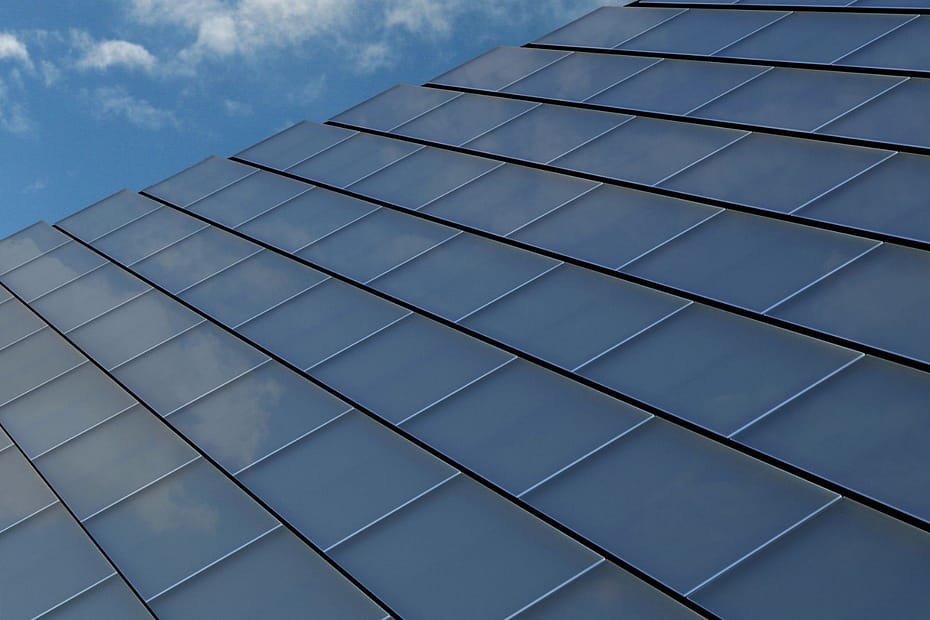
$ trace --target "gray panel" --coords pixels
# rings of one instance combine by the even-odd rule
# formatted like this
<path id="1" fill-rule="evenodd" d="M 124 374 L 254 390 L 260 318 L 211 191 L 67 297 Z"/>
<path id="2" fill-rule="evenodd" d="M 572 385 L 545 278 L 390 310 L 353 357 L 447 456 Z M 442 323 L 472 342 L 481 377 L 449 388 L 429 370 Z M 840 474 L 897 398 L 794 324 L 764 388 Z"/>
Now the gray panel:
<path id="1" fill-rule="evenodd" d="M 776 21 L 787 13 L 772 11 L 740 11 L 709 9 L 691 9 L 680 16 L 620 46 L 620 49 L 707 55 L 712 53 Z"/>
<path id="2" fill-rule="evenodd" d="M 161 618 L 214 618 L 252 620 L 273 614 L 280 618 L 329 618 L 376 619 L 385 617 L 385 613 L 320 558 L 315 556 L 300 540 L 282 529 L 278 529 L 177 588 L 154 600 L 152 606 Z"/>
<path id="3" fill-rule="evenodd" d="M 488 90 L 499 90 L 512 83 L 567 55 L 566 52 L 548 50 L 505 47 L 498 47 L 467 63 L 435 78 L 431 82 L 448 85 Z"/>
<path id="4" fill-rule="evenodd" d="M 422 211 L 436 216 L 500 235 L 506 235 L 596 186 L 593 182 L 513 164 L 505 164 L 427 205 Z"/>
<path id="5" fill-rule="evenodd" d="M 443 90 L 422 88 L 403 84 L 389 89 L 333 118 L 332 121 L 378 130 L 387 131 L 457 96 L 458 93 Z"/>
<path id="6" fill-rule="evenodd" d="M 237 331 L 300 368 L 311 367 L 406 314 L 405 310 L 341 282 L 330 280 L 243 325 Z"/>
<path id="7" fill-rule="evenodd" d="M 771 314 L 785 319 L 924 361 L 930 361 L 930 327 L 927 310 L 930 299 L 930 288 L 926 285 L 930 258 L 925 252 L 886 244 L 778 307 Z"/>
<path id="8" fill-rule="evenodd" d="M 4 619 L 32 618 L 104 578 L 114 571 L 61 505 L 55 505 L 0 536 L 0 597 Z"/>
<path id="9" fill-rule="evenodd" d="M 521 360 L 516 360 L 441 402 L 404 424 L 405 430 L 512 493 L 519 494 L 555 472 L 646 419 L 647 414 L 603 394 Z"/>
<path id="10" fill-rule="evenodd" d="M 9 528 L 57 500 L 27 459 L 16 449 L 10 448 L 0 451 L 0 488 L 4 489 L 0 497 L 0 537 Z"/>
<path id="11" fill-rule="evenodd" d="M 188 210 L 230 227 L 235 227 L 265 211 L 313 187 L 308 184 L 264 171 L 259 171 L 243 179 L 190 205 Z"/>
<path id="12" fill-rule="evenodd" d="M 885 502 L 930 522 L 930 454 L 925 447 L 930 444 L 930 427 L 927 423 L 927 404 L 930 400 L 930 377 L 925 373 L 873 358 L 866 357 L 821 385 L 794 400 L 736 436 L 738 440 L 784 460 Z"/>
<path id="13" fill-rule="evenodd" d="M 238 231 L 288 252 L 293 252 L 304 247 L 343 226 L 379 208 L 377 205 L 323 189 L 318 188 L 313 191 L 304 194 L 238 227 Z"/>
<path id="14" fill-rule="evenodd" d="M 610 268 L 618 268 L 665 241 L 718 212 L 718 208 L 641 191 L 612 186 L 602 186 L 510 235 L 517 240 Z"/>
<path id="15" fill-rule="evenodd" d="M 91 241 L 119 227 L 160 207 L 160 204 L 135 192 L 124 189 L 58 222 L 59 226 L 84 241 Z"/>
<path id="16" fill-rule="evenodd" d="M 324 274 L 269 251 L 262 251 L 224 270 L 183 292 L 181 298 L 224 325 L 235 326 L 255 316 L 276 304 L 297 294 L 326 279 Z"/>
<path id="17" fill-rule="evenodd" d="M 685 305 L 685 300 L 578 267 L 563 265 L 502 298 L 467 319 L 464 323 L 470 328 L 568 369 L 573 369 Z"/>
<path id="18" fill-rule="evenodd" d="M 664 60 L 645 71 L 626 80 L 588 100 L 594 104 L 674 114 L 685 114 L 718 96 L 740 85 L 765 71 L 765 67 L 679 60 Z"/>
<path id="19" fill-rule="evenodd" d="M 794 138 L 755 133 L 662 183 L 660 186 L 688 193 L 783 212 L 790 212 L 889 155 L 887 151 Z"/>
<path id="20" fill-rule="evenodd" d="M 86 363 L 22 397 L 0 408 L 0 420 L 6 428 L 16 436 L 19 444 L 27 455 L 33 457 L 68 439 L 110 416 L 132 405 L 135 401 L 105 374 L 92 364 Z"/>
<path id="21" fill-rule="evenodd" d="M 240 158 L 281 170 L 285 169 L 351 136 L 357 132 L 331 126 L 303 121 L 237 154 Z"/>
<path id="22" fill-rule="evenodd" d="M 255 366 L 267 357 L 209 322 L 191 329 L 117 369 L 115 374 L 123 381 L 148 405 L 161 414 L 165 414 Z"/>
<path id="23" fill-rule="evenodd" d="M 679 9 L 659 8 L 635 8 L 603 7 L 537 40 L 541 44 L 568 45 L 586 47 L 613 47 L 683 12 Z"/>
<path id="24" fill-rule="evenodd" d="M 44 222 L 39 222 L 12 235 L 0 240 L 0 274 L 17 267 L 49 250 L 61 245 L 67 241 L 67 237 Z"/>
<path id="25" fill-rule="evenodd" d="M 427 319 L 414 315 L 363 341 L 319 367 L 314 376 L 389 421 L 398 423 L 505 362 L 509 356 L 497 349 Z"/>
<path id="26" fill-rule="evenodd" d="M 117 618 L 121 620 L 151 619 L 152 617 L 122 579 L 114 576 L 99 584 L 43 616 L 42 620 L 99 620 L 106 617 Z"/>
<path id="27" fill-rule="evenodd" d="M 270 529 L 276 522 L 215 469 L 201 458 L 86 522 L 87 527 L 144 598 L 148 599 Z"/>
<path id="28" fill-rule="evenodd" d="M 207 226 L 204 223 L 167 207 L 162 207 L 108 234 L 93 242 L 93 246 L 114 260 L 123 264 L 131 264 L 168 246 Z"/>
<path id="29" fill-rule="evenodd" d="M 590 142 L 553 162 L 557 167 L 646 184 L 655 184 L 700 159 L 724 147 L 746 133 L 735 130 L 639 117 Z"/>
<path id="30" fill-rule="evenodd" d="M 891 142 L 898 144 L 926 147 L 930 146 L 930 106 L 915 105 L 915 102 L 924 102 L 930 98 L 930 80 L 912 78 L 907 82 L 824 127 L 818 133 Z"/>
<path id="31" fill-rule="evenodd" d="M 393 130 L 393 133 L 453 145 L 460 145 L 472 139 L 538 105 L 534 103 L 467 93 Z"/>
<path id="32" fill-rule="evenodd" d="M 801 520 L 836 497 L 829 492 L 681 428 L 659 420 L 652 420 L 526 495 L 530 503 L 678 591 L 684 593 Z"/>
<path id="33" fill-rule="evenodd" d="M 924 618 L 930 606 L 930 591 L 926 587 L 930 566 L 930 538 L 927 534 L 849 501 L 844 500 L 711 583 L 694 596 L 698 602 L 723 617 L 783 618 L 814 619 L 829 617 L 856 619 L 867 619 L 892 615 L 903 618 Z"/>
<path id="34" fill-rule="evenodd" d="M 577 52 L 501 90 L 503 92 L 570 101 L 583 101 L 655 63 L 659 59 Z"/>
<path id="35" fill-rule="evenodd" d="M 145 485 L 190 461 L 196 453 L 150 412 L 139 406 L 113 417 L 95 428 L 73 439 L 38 458 L 35 463 L 79 519 L 84 519 L 122 499 Z"/>
<path id="36" fill-rule="evenodd" d="M 34 314 L 26 305 L 14 300 L 4 303 L 0 303 L 0 350 L 23 337 L 44 327 L 45 323 Z"/>
<path id="37" fill-rule="evenodd" d="M 433 456 L 360 413 L 351 412 L 240 474 L 238 478 L 289 523 L 323 549 L 327 549 L 449 477 L 454 471 Z"/>
<path id="38" fill-rule="evenodd" d="M 930 34 L 930 17 L 924 15 L 916 19 L 856 52 L 843 58 L 839 64 L 869 67 L 910 69 L 920 71 L 930 70 L 930 51 L 925 44 Z M 912 16 L 900 16 L 898 23 L 902 22 Z M 920 8 L 928 8 L 925 2 Z"/>
<path id="39" fill-rule="evenodd" d="M 721 311 L 695 305 L 665 321 L 585 367 L 581 374 L 720 433 L 728 434 L 783 402 L 856 357 L 852 351 Z"/>
<path id="40" fill-rule="evenodd" d="M 28 302 L 98 267 L 106 262 L 97 254 L 77 243 L 71 242 L 49 252 L 8 273 L 3 275 L 3 284 Z"/>
<path id="41" fill-rule="evenodd" d="M 878 242 L 758 216 L 726 211 L 628 266 L 623 270 L 634 275 L 750 309 L 762 311 L 860 255 Z"/>
<path id="42" fill-rule="evenodd" d="M 330 395 L 300 375 L 275 362 L 268 362 L 199 399 L 170 416 L 171 424 L 221 465 L 232 472 L 238 471 L 349 409 L 347 404 Z"/>
<path id="43" fill-rule="evenodd" d="M 697 117 L 762 126 L 805 131 L 812 131 L 897 84 L 905 78 L 784 68 L 776 68 L 762 76 L 692 113 Z"/>
<path id="44" fill-rule="evenodd" d="M 105 368 L 110 369 L 155 346 L 203 320 L 200 316 L 159 292 L 153 290 L 138 297 L 69 333 L 69 338 Z"/>
<path id="45" fill-rule="evenodd" d="M 145 190 L 149 194 L 181 207 L 185 207 L 197 200 L 247 175 L 255 172 L 254 168 L 233 161 L 213 156 L 173 176 L 150 187 Z"/>
<path id="46" fill-rule="evenodd" d="M 426 148 L 351 186 L 352 191 L 399 205 L 415 209 L 475 178 L 499 165 L 499 162 L 434 148 Z"/>
<path id="47" fill-rule="evenodd" d="M 433 247 L 456 234 L 455 229 L 387 209 L 382 209 L 299 251 L 298 256 L 362 282 L 366 282 Z"/>
<path id="48" fill-rule="evenodd" d="M 597 136 L 630 119 L 627 115 L 551 105 L 541 105 L 533 110 L 468 143 L 467 148 L 539 163 L 547 163 Z"/>
<path id="49" fill-rule="evenodd" d="M 907 20 L 910 16 L 894 15 L 796 12 L 759 32 L 719 52 L 720 56 L 771 60 L 830 63 L 838 59 Z M 829 32 L 829 36 L 824 36 L 824 32 Z"/>
<path id="50" fill-rule="evenodd" d="M 287 170 L 292 173 L 308 179 L 340 187 L 344 187 L 401 158 L 421 148 L 418 144 L 363 134 L 359 134 Z"/>
<path id="51" fill-rule="evenodd" d="M 48 327 L 6 348 L 0 354 L 0 404 L 5 403 L 44 382 L 85 361 L 83 357 L 63 339 Z"/>
<path id="52" fill-rule="evenodd" d="M 595 562 L 596 556 L 515 506 L 459 476 L 335 549 L 334 557 L 404 617 L 445 618 L 479 618 L 502 617 L 514 612 Z"/>

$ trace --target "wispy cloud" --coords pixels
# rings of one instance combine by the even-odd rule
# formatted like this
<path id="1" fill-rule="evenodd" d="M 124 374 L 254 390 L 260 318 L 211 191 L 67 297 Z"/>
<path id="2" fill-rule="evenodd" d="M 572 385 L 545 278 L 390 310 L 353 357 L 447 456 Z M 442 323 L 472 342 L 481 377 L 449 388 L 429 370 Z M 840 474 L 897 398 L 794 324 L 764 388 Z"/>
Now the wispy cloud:
<path id="1" fill-rule="evenodd" d="M 26 66 L 31 68 L 32 64 L 28 50 L 25 44 L 18 38 L 10 33 L 0 33 L 0 60 L 8 59 L 20 62 Z"/>
<path id="2" fill-rule="evenodd" d="M 11 99 L 7 84 L 0 78 L 0 130 L 15 134 L 24 134 L 30 131 L 33 127 L 33 123 L 26 111 L 25 107 L 21 104 Z"/>
<path id="3" fill-rule="evenodd" d="M 223 102 L 224 109 L 227 115 L 231 117 L 242 117 L 252 115 L 252 106 L 247 103 L 229 99 L 225 99 Z"/>
<path id="4" fill-rule="evenodd" d="M 156 130 L 169 127 L 178 127 L 179 123 L 175 115 L 172 111 L 159 108 L 144 99 L 135 97 L 121 87 L 103 87 L 97 89 L 93 92 L 92 101 L 96 105 L 97 115 L 106 118 L 121 118 L 137 126 L 145 129 Z"/>
<path id="5" fill-rule="evenodd" d="M 100 71 L 115 67 L 150 71 L 156 66 L 156 58 L 142 45 L 124 40 L 95 40 L 86 32 L 76 30 L 71 32 L 74 44 L 81 52 L 76 64 L 79 69 Z"/>

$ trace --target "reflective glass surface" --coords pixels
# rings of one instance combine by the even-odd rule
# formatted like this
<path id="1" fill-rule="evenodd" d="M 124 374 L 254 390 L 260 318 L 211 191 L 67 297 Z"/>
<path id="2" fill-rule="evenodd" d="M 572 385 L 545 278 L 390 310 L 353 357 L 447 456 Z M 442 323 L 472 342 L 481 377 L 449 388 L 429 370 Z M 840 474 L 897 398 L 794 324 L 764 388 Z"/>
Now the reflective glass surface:
<path id="1" fill-rule="evenodd" d="M 591 53 L 576 52 L 503 89 L 503 92 L 571 101 L 584 101 L 596 94 L 658 62 L 657 58 L 647 58 Z"/>
<path id="2" fill-rule="evenodd" d="M 180 207 L 185 207 L 209 194 L 226 186 L 247 175 L 255 172 L 254 168 L 226 159 L 213 156 L 169 178 L 146 189 L 147 193 Z"/>
<path id="3" fill-rule="evenodd" d="M 0 273 L 6 272 L 17 267 L 49 250 L 61 245 L 67 241 L 66 237 L 43 222 L 39 222 L 0 241 Z"/>
<path id="4" fill-rule="evenodd" d="M 785 13 L 773 11 L 733 11 L 710 9 L 691 9 L 676 18 L 621 45 L 619 49 L 694 54 L 711 54 L 783 17 Z"/>
<path id="5" fill-rule="evenodd" d="M 459 145 L 493 128 L 538 105 L 534 103 L 467 93 L 397 128 L 393 132 L 400 135 L 409 136 L 451 145 Z"/>
<path id="6" fill-rule="evenodd" d="M 514 82 L 567 55 L 566 52 L 549 50 L 506 47 L 498 47 L 461 66 L 435 78 L 431 82 L 448 85 L 489 90 L 499 90 Z"/>
<path id="7" fill-rule="evenodd" d="M 397 423 L 425 408 L 503 363 L 510 357 L 501 351 L 432 321 L 413 315 L 357 344 L 313 371 L 314 376 L 389 421 Z"/>
<path id="8" fill-rule="evenodd" d="M 99 584 L 59 607 L 42 616 L 42 620 L 95 620 L 108 616 L 117 617 L 123 620 L 150 620 L 151 616 L 139 600 L 120 577 L 114 576 Z"/>
<path id="9" fill-rule="evenodd" d="M 401 158 L 421 148 L 421 145 L 364 134 L 358 134 L 308 159 L 302 163 L 287 169 L 292 173 L 308 179 L 340 187 L 344 187 Z"/>
<path id="10" fill-rule="evenodd" d="M 835 497 L 827 491 L 679 427 L 654 419 L 527 494 L 530 503 L 678 591 L 684 593 L 815 511 Z"/>
<path id="11" fill-rule="evenodd" d="M 0 537 L 9 528 L 57 500 L 26 458 L 13 447 L 0 451 L 0 488 L 4 489 L 0 501 Z"/>
<path id="12" fill-rule="evenodd" d="M 231 185 L 192 204 L 188 207 L 190 211 L 197 213 L 226 226 L 235 227 L 261 213 L 312 188 L 308 184 L 264 171 L 259 171 L 236 182 Z"/>
<path id="13" fill-rule="evenodd" d="M 43 255 L 3 275 L 3 284 L 28 302 L 104 264 L 106 260 L 78 243 L 70 242 Z"/>
<path id="14" fill-rule="evenodd" d="M 83 362 L 82 356 L 49 328 L 45 328 L 0 351 L 0 403 L 4 403 Z"/>
<path id="15" fill-rule="evenodd" d="M 849 55 L 842 58 L 839 64 L 869 67 L 888 67 L 926 71 L 930 65 L 930 52 L 924 44 L 930 34 L 930 17 L 923 15 L 898 29 Z M 909 18 L 912 16 L 901 16 L 901 18 Z M 920 8 L 927 8 L 926 3 Z"/>
<path id="16" fill-rule="evenodd" d="M 930 107 L 914 104 L 926 100 L 930 95 L 930 79 L 910 79 L 905 83 L 822 128 L 819 133 L 890 142 L 898 144 L 926 147 L 930 146 Z"/>
<path id="17" fill-rule="evenodd" d="M 108 234 L 93 242 L 93 246 L 114 260 L 124 264 L 131 264 L 162 249 L 163 248 L 204 228 L 206 224 L 168 207 L 162 207 Z"/>
<path id="18" fill-rule="evenodd" d="M 541 44 L 568 45 L 586 47 L 613 47 L 683 12 L 681 9 L 635 7 L 637 8 L 603 7 L 537 40 Z"/>
<path id="19" fill-rule="evenodd" d="M 389 89 L 333 118 L 334 121 L 366 128 L 387 131 L 446 102 L 459 95 L 458 93 L 436 89 L 421 88 L 403 84 Z"/>
<path id="20" fill-rule="evenodd" d="M 86 241 L 90 241 L 151 211 L 160 207 L 159 203 L 129 190 L 122 190 L 58 222 L 59 226 L 74 235 Z"/>
<path id="21" fill-rule="evenodd" d="M 0 303 L 0 349 L 33 332 L 44 327 L 45 323 L 32 312 L 29 307 L 17 301 L 10 301 L 6 303 Z"/>
<path id="22" fill-rule="evenodd" d="M 722 434 L 729 434 L 857 357 L 852 351 L 721 311 L 694 305 L 659 324 L 583 368 L 581 374 Z"/>
<path id="23" fill-rule="evenodd" d="M 356 132 L 332 126 L 303 121 L 237 154 L 240 158 L 281 170 L 288 168 L 321 151 L 355 134 Z"/>

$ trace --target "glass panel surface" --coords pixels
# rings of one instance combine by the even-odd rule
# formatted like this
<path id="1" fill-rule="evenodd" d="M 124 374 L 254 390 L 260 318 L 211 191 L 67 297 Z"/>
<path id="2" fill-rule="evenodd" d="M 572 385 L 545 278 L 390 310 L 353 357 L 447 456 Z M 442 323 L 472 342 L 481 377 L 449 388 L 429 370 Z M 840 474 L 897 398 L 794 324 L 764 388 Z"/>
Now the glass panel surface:
<path id="1" fill-rule="evenodd" d="M 0 404 L 5 403 L 44 382 L 83 362 L 84 358 L 63 339 L 50 329 L 46 328 L 4 349 L 0 354 Z"/>
<path id="2" fill-rule="evenodd" d="M 514 612 L 592 564 L 596 556 L 519 508 L 460 476 L 452 480 L 335 549 L 334 557 L 404 617 L 480 618 L 503 617 Z"/>
<path id="3" fill-rule="evenodd" d="M 467 148 L 540 163 L 547 163 L 597 136 L 630 119 L 627 115 L 551 105 L 541 105 L 533 110 L 468 143 Z"/>
<path id="4" fill-rule="evenodd" d="M 145 408 L 137 406 L 110 419 L 94 429 L 71 440 L 38 458 L 36 464 L 80 520 L 120 500 L 145 485 L 190 461 L 195 455 L 194 451 Z"/>
<path id="5" fill-rule="evenodd" d="M 200 316 L 159 292 L 153 290 L 138 297 L 70 333 L 68 337 L 108 370 L 153 347 L 203 320 Z"/>
<path id="6" fill-rule="evenodd" d="M 660 186 L 675 190 L 781 212 L 790 212 L 889 155 L 887 151 L 794 138 L 754 133 L 664 182 Z"/>
<path id="7" fill-rule="evenodd" d="M 413 315 L 352 347 L 315 370 L 314 376 L 389 421 L 398 423 L 505 362 L 510 356 L 499 350 L 432 321 Z"/>
<path id="8" fill-rule="evenodd" d="M 870 357 L 866 357 L 816 388 L 794 400 L 736 436 L 739 441 L 885 502 L 930 522 L 930 453 L 925 449 L 930 443 L 930 427 L 927 423 L 926 403 L 930 401 L 930 377 L 925 373 Z"/>
<path id="9" fill-rule="evenodd" d="M 140 262 L 133 270 L 171 292 L 176 293 L 257 252 L 261 247 L 212 226 Z"/>
<path id="10" fill-rule="evenodd" d="M 726 211 L 633 263 L 623 270 L 628 273 L 757 311 L 762 311 L 863 253 L 879 242 L 732 211 Z"/>
<path id="11" fill-rule="evenodd" d="M 603 7 L 539 39 L 535 43 L 589 47 L 613 47 L 683 12 L 681 9 L 633 7 Z"/>
<path id="12" fill-rule="evenodd" d="M 335 398 L 303 377 L 273 361 L 253 370 L 169 416 L 171 424 L 219 463 L 232 472 L 236 472 L 347 410 L 349 405 Z"/>
<path id="13" fill-rule="evenodd" d="M 499 165 L 499 162 L 435 148 L 426 148 L 382 170 L 351 186 L 351 190 L 366 195 L 402 206 L 415 209 L 452 190 Z"/>
<path id="14" fill-rule="evenodd" d="M 836 496 L 829 492 L 691 432 L 660 420 L 652 420 L 526 495 L 530 503 L 678 591 L 684 593 L 817 510 Z"/>
<path id="15" fill-rule="evenodd" d="M 903 80 L 903 78 L 895 77 L 783 68 L 776 68 L 749 83 L 693 112 L 693 116 L 718 120 L 806 131 L 812 131 L 849 110 L 872 98 Z"/>
<path id="16" fill-rule="evenodd" d="M 499 90 L 512 83 L 567 55 L 566 52 L 550 50 L 507 47 L 498 47 L 461 66 L 435 78 L 430 82 L 449 85 L 487 90 Z"/>
<path id="17" fill-rule="evenodd" d="M 596 186 L 594 182 L 511 164 L 505 164 L 427 205 L 422 211 L 469 226 L 502 235 L 506 235 L 529 222 L 547 213 Z"/>
<path id="18" fill-rule="evenodd" d="M 327 549 L 449 477 L 454 471 L 433 456 L 360 413 L 351 412 L 239 475 L 240 479 L 286 520 L 323 549 Z"/>
<path id="19" fill-rule="evenodd" d="M 708 55 L 782 18 L 786 13 L 773 11 L 741 11 L 710 9 L 691 9 L 674 19 L 618 47 L 622 49 Z"/>
<path id="20" fill-rule="evenodd" d="M 924 361 L 930 361 L 930 324 L 927 309 L 930 304 L 930 288 L 926 285 L 930 259 L 925 252 L 886 244 L 778 307 L 771 314 L 792 321 Z"/>
<path id="21" fill-rule="evenodd" d="M 6 428 L 16 436 L 19 444 L 29 457 L 34 457 L 108 417 L 131 406 L 135 401 L 112 380 L 92 364 L 86 363 L 22 397 L 0 408 L 0 420 Z"/>
<path id="22" fill-rule="evenodd" d="M 366 282 L 455 235 L 455 229 L 388 209 L 383 209 L 346 227 L 298 252 L 298 256 L 362 282 Z"/>
<path id="23" fill-rule="evenodd" d="M 759 619 L 836 617 L 845 618 L 875 618 L 892 613 L 901 617 L 921 617 L 930 607 L 930 591 L 926 587 L 926 576 L 930 570 L 930 535 L 847 500 L 843 500 L 822 514 L 713 581 L 694 595 L 697 602 L 723 617 L 739 617 L 745 613 Z"/>
<path id="24" fill-rule="evenodd" d="M 563 265 L 493 303 L 465 320 L 464 324 L 470 328 L 568 369 L 573 369 L 686 304 L 685 300 L 578 267 Z"/>
<path id="25" fill-rule="evenodd" d="M 274 305 L 326 279 L 326 275 L 270 251 L 261 251 L 183 292 L 181 298 L 220 322 L 230 326 L 235 326 L 250 319 Z"/>
<path id="26" fill-rule="evenodd" d="M 930 98 L 930 80 L 912 78 L 907 82 L 824 127 L 818 133 L 868 139 L 922 147 L 930 147 L 930 106 L 915 105 L 915 102 L 925 102 Z"/>
<path id="27" fill-rule="evenodd" d="M 812 202 L 796 213 L 802 217 L 838 223 L 866 230 L 881 232 L 907 238 L 930 242 L 930 212 L 927 208 L 926 196 L 930 195 L 930 157 L 897 152 L 894 156 L 867 172 Z"/>
<path id="28" fill-rule="evenodd" d="M 3 275 L 3 284 L 28 302 L 98 267 L 107 262 L 98 255 L 78 243 L 70 242 L 39 257 L 14 270 Z"/>
<path id="29" fill-rule="evenodd" d="M 119 367 L 115 373 L 124 382 L 148 405 L 161 414 L 167 413 L 248 370 L 268 357 L 210 323 L 203 323 L 124 365 Z"/>
<path id="30" fill-rule="evenodd" d="M 788 399 L 856 357 L 852 351 L 721 311 L 694 305 L 663 322 L 583 368 L 581 374 L 722 434 L 730 433 Z"/>
<path id="31" fill-rule="evenodd" d="M 312 188 L 311 185 L 261 170 L 241 180 L 190 205 L 189 210 L 204 216 L 211 220 L 230 227 L 235 227 L 263 212 L 294 197 L 299 194 Z"/>
<path id="32" fill-rule="evenodd" d="M 621 402 L 522 360 L 515 360 L 412 419 L 403 426 L 405 430 L 512 493 L 519 494 L 544 478 L 646 419 L 648 415 Z"/>
<path id="33" fill-rule="evenodd" d="M 4 618 L 32 618 L 107 576 L 114 571 L 72 518 L 61 505 L 55 505 L 0 536 L 0 597 Z"/>
<path id="34" fill-rule="evenodd" d="M 396 134 L 415 137 L 451 145 L 460 145 L 481 134 L 538 105 L 534 103 L 467 93 L 393 130 Z"/>
<path id="35" fill-rule="evenodd" d="M 379 208 L 377 205 L 320 188 L 305 193 L 238 227 L 239 232 L 289 252 L 294 252 L 347 224 Z"/>
<path id="36" fill-rule="evenodd" d="M 412 143 L 364 134 L 358 134 L 349 139 L 288 169 L 292 173 L 311 180 L 340 187 L 344 187 L 423 147 Z"/>
<path id="37" fill-rule="evenodd" d="M 44 327 L 45 323 L 34 314 L 26 305 L 14 300 L 0 304 L 0 349 L 33 332 Z"/>
<path id="38" fill-rule="evenodd" d="M 0 495 L 0 537 L 5 534 L 4 530 L 26 518 L 30 515 L 56 501 L 55 497 L 30 464 L 14 447 L 0 451 L 0 487 L 4 491 Z"/>
<path id="39" fill-rule="evenodd" d="M 421 256 L 375 280 L 372 286 L 389 294 L 450 319 L 457 320 L 556 265 L 556 261 L 542 256 L 469 234 L 463 234 L 427 252 Z"/>
<path id="40" fill-rule="evenodd" d="M 68 240 L 64 235 L 44 222 L 39 222 L 0 241 L 0 273 L 6 272 L 17 267 L 47 251 L 63 244 Z"/>
<path id="41" fill-rule="evenodd" d="M 831 63 L 909 19 L 909 16 L 875 14 L 795 12 L 777 23 L 719 52 L 721 56 L 772 60 L 826 63 Z M 824 32 L 829 32 L 830 36 L 824 36 Z"/>
<path id="42" fill-rule="evenodd" d="M 401 124 L 457 96 L 458 93 L 437 89 L 422 88 L 403 84 L 389 89 L 333 118 L 333 121 L 377 130 L 388 131 Z"/>
<path id="43" fill-rule="evenodd" d="M 584 101 L 614 84 L 631 76 L 657 62 L 657 58 L 649 58 L 576 52 L 513 84 L 502 90 L 503 92 L 570 101 Z"/>
<path id="44" fill-rule="evenodd" d="M 165 618 L 214 618 L 251 620 L 266 617 L 271 613 L 280 618 L 330 618 L 375 619 L 384 618 L 386 614 L 293 535 L 282 529 L 278 529 L 177 588 L 151 602 L 157 614 Z"/>
<path id="45" fill-rule="evenodd" d="M 148 599 L 270 529 L 276 521 L 210 465 L 200 459 L 87 521 L 86 526 L 144 597 Z"/>
<path id="46" fill-rule="evenodd" d="M 281 170 L 285 169 L 357 133 L 349 130 L 322 124 L 303 121 L 237 154 L 237 157 Z"/>
<path id="47" fill-rule="evenodd" d="M 63 331 L 69 331 L 151 288 L 145 283 L 131 275 L 115 264 L 110 263 L 51 293 L 35 301 L 31 304 L 45 319 Z"/>
<path id="48" fill-rule="evenodd" d="M 106 617 L 119 618 L 123 620 L 151 620 L 152 617 L 122 579 L 118 576 L 114 576 L 45 615 L 42 616 L 42 620 L 99 620 Z"/>
<path id="49" fill-rule="evenodd" d="M 159 203 L 129 190 L 122 190 L 58 222 L 59 226 L 87 243 L 139 217 L 160 207 Z"/>
<path id="50" fill-rule="evenodd" d="M 517 240 L 610 268 L 618 268 L 670 238 L 718 212 L 719 208 L 620 187 L 602 186 L 510 235 Z"/>
<path id="51" fill-rule="evenodd" d="M 590 142 L 553 162 L 557 167 L 646 184 L 655 184 L 700 159 L 740 138 L 745 132 L 721 128 L 639 117 Z"/>
<path id="52" fill-rule="evenodd" d="M 255 172 L 254 168 L 226 159 L 213 156 L 177 174 L 146 189 L 147 193 L 180 207 L 185 207 L 211 193 L 247 175 Z"/>
<path id="53" fill-rule="evenodd" d="M 302 369 L 311 367 L 406 314 L 404 309 L 344 283 L 334 280 L 329 280 L 320 285 L 243 325 L 238 332 Z"/>
<path id="54" fill-rule="evenodd" d="M 647 110 L 675 114 L 685 114 L 714 98 L 748 81 L 765 71 L 764 67 L 706 62 L 675 60 L 668 59 L 663 61 L 591 98 L 588 103 L 640 110 Z"/>
<path id="55" fill-rule="evenodd" d="M 114 260 L 125 265 L 133 263 L 160 250 L 208 225 L 168 207 L 162 207 L 116 230 L 93 242 L 93 246 Z"/>
<path id="56" fill-rule="evenodd" d="M 923 15 L 886 36 L 843 58 L 839 64 L 868 67 L 909 69 L 926 72 L 930 66 L 930 51 L 925 44 L 930 36 L 930 17 Z M 900 16 L 898 23 L 903 22 L 912 16 Z M 927 8 L 926 2 L 919 8 Z"/>

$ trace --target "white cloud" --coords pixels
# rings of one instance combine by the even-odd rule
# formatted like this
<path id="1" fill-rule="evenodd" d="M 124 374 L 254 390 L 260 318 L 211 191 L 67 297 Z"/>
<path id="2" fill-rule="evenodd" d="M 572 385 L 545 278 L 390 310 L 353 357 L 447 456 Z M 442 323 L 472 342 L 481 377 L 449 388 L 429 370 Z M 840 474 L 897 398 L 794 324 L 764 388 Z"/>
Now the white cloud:
<path id="1" fill-rule="evenodd" d="M 252 115 L 252 106 L 247 103 L 229 99 L 224 99 L 223 104 L 227 116 L 234 117 L 240 117 Z"/>
<path id="2" fill-rule="evenodd" d="M 15 36 L 9 33 L 0 33 L 0 60 L 9 59 L 21 62 L 28 67 L 32 66 L 31 60 L 26 45 Z"/>
<path id="3" fill-rule="evenodd" d="M 15 134 L 24 134 L 30 131 L 33 127 L 33 123 L 25 109 L 22 105 L 10 99 L 8 87 L 4 81 L 0 79 L 0 130 Z"/>
<path id="4" fill-rule="evenodd" d="M 168 127 L 178 127 L 179 123 L 173 112 L 155 107 L 145 99 L 137 98 L 128 93 L 125 89 L 118 87 L 103 87 L 95 90 L 93 94 L 93 100 L 97 108 L 97 113 L 102 117 L 121 118 L 141 128 L 156 130 Z"/>
<path id="5" fill-rule="evenodd" d="M 390 55 L 389 47 L 383 43 L 371 43 L 363 46 L 357 53 L 355 59 L 355 64 L 356 70 L 362 73 L 370 73 L 393 64 L 393 60 Z"/>
<path id="6" fill-rule="evenodd" d="M 112 67 L 124 67 L 130 69 L 152 70 L 156 64 L 156 59 L 146 48 L 138 44 L 123 40 L 111 40 L 95 41 L 86 33 L 75 30 L 72 34 L 76 46 L 82 49 L 82 53 L 76 64 L 79 69 L 105 70 Z"/>

